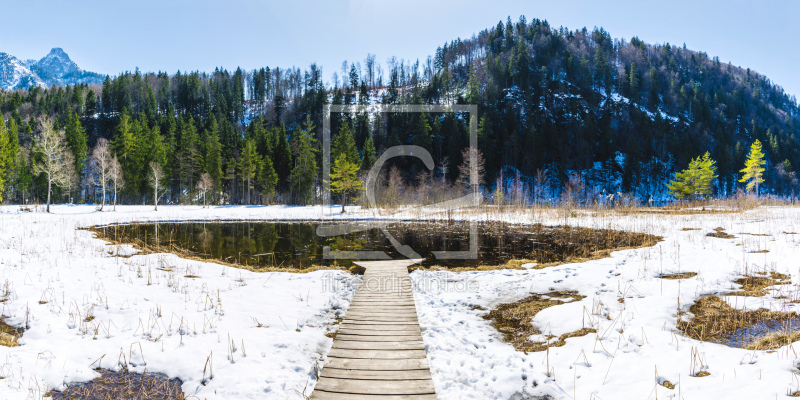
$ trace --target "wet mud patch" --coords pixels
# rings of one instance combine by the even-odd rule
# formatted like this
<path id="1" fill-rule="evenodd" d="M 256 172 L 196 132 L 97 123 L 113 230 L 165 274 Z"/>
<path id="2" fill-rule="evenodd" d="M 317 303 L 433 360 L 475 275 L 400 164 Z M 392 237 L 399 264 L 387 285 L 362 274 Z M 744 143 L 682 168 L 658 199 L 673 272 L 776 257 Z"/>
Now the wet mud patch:
<path id="1" fill-rule="evenodd" d="M 533 335 L 541 335 L 542 333 L 532 322 L 534 316 L 544 309 L 569 302 L 581 300 L 585 297 L 574 291 L 553 291 L 548 293 L 534 294 L 516 302 L 501 305 L 484 315 L 484 319 L 491 321 L 492 326 L 503 334 L 503 340 L 513 345 L 518 351 L 529 352 L 545 351 L 550 347 L 560 347 L 566 344 L 566 338 L 583 336 L 590 333 L 594 333 L 595 329 L 587 328 L 563 334 L 557 337 L 549 334 L 546 342 L 535 342 L 529 339 Z"/>
<path id="2" fill-rule="evenodd" d="M 182 382 L 178 379 L 170 379 L 163 374 L 130 372 L 126 368 L 116 372 L 104 369 L 96 370 L 102 375 L 89 382 L 75 384 L 62 391 L 51 391 L 50 394 L 54 400 L 69 400 L 73 399 L 90 400 L 120 399 L 133 400 L 181 400 L 186 399 L 181 388 Z"/>

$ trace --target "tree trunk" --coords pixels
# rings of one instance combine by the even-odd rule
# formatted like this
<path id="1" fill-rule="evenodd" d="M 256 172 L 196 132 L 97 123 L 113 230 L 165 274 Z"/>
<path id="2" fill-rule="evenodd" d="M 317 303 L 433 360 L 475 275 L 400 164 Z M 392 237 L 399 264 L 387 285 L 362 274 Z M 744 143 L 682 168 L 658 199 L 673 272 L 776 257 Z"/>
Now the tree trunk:
<path id="1" fill-rule="evenodd" d="M 47 202 L 47 212 L 50 213 L 50 209 L 51 191 L 51 181 L 50 174 L 48 174 L 48 183 Z"/>
<path id="2" fill-rule="evenodd" d="M 155 211 L 158 211 L 157 205 L 158 201 L 157 193 L 158 189 L 158 187 L 156 183 L 154 186 L 154 199 Z"/>

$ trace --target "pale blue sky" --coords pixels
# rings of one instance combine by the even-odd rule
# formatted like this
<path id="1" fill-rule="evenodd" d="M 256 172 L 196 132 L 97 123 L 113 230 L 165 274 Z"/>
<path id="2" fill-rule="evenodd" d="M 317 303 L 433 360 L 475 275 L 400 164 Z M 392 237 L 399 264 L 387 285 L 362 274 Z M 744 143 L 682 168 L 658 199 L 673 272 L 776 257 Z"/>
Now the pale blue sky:
<path id="1" fill-rule="evenodd" d="M 800 19 L 800 0 L 638 1 L 557 0 L 541 1 L 436 1 L 432 0 L 376 1 L 268 1 L 242 0 L 213 2 L 205 0 L 183 1 L 85 1 L 4 0 L 0 22 L 0 50 L 24 59 L 42 57 L 53 47 L 62 47 L 83 69 L 112 74 L 138 67 L 143 71 L 212 70 L 217 65 L 233 70 L 237 65 L 247 69 L 264 66 L 298 66 L 305 69 L 312 61 L 321 64 L 327 81 L 343 60 L 362 61 L 367 53 L 374 53 L 385 67 L 387 57 L 423 60 L 445 41 L 467 37 L 510 16 L 515 22 L 522 13 L 529 19 L 546 19 L 553 25 L 571 28 L 602 26 L 616 38 L 638 36 L 646 42 L 682 44 L 765 74 L 789 93 L 800 96 L 800 54 L 797 43 L 797 24 Z"/>

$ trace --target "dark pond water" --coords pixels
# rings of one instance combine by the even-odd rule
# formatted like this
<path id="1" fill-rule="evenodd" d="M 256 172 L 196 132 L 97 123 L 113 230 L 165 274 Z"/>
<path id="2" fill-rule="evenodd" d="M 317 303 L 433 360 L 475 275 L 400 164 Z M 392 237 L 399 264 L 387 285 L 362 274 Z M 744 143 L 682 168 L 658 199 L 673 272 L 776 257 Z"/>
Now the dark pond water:
<path id="1" fill-rule="evenodd" d="M 348 223 L 344 224 L 312 222 L 168 222 L 162 223 L 115 225 L 93 228 L 102 237 L 155 251 L 187 252 L 195 256 L 255 267 L 277 267 L 304 268 L 314 265 L 352 265 L 350 260 L 424 258 L 424 266 L 439 265 L 454 267 L 503 264 L 513 259 L 529 259 L 544 263 L 565 261 L 577 257 L 586 257 L 598 250 L 654 244 L 656 236 L 609 230 L 496 223 L 437 222 Z"/>

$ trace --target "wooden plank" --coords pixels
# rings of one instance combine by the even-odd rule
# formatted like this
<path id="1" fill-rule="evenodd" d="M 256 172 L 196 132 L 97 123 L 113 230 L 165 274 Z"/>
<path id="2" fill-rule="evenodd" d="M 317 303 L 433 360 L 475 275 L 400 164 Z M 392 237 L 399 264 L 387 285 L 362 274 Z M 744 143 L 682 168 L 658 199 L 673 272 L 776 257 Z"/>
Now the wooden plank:
<path id="1" fill-rule="evenodd" d="M 409 359 L 419 359 L 426 358 L 426 354 L 424 350 L 357 350 L 332 348 L 328 354 L 328 357 L 332 357 L 354 359 L 381 359 L 386 360 Z"/>
<path id="2" fill-rule="evenodd" d="M 346 311 L 347 313 L 354 312 L 375 312 L 388 313 L 397 312 L 404 313 L 402 312 L 411 313 L 416 313 L 416 307 L 409 305 L 387 305 L 377 304 L 371 307 L 366 305 L 349 306 Z"/>
<path id="3" fill-rule="evenodd" d="M 310 398 L 313 400 L 437 400 L 436 394 L 412 395 L 380 395 L 354 394 L 319 391 L 315 390 Z"/>
<path id="4" fill-rule="evenodd" d="M 362 301 L 358 300 L 351 301 L 349 307 L 360 306 L 374 306 L 378 305 L 387 306 L 404 306 L 415 307 L 415 303 L 413 300 L 409 300 L 401 299 L 402 300 L 395 299 L 391 299 L 386 301 L 377 303 L 373 301 L 365 300 Z"/>
<path id="5" fill-rule="evenodd" d="M 354 334 L 344 333 L 339 332 L 336 337 L 336 341 L 351 341 L 374 342 L 398 342 L 419 341 L 423 340 L 420 334 L 414 334 L 402 335 L 392 334 L 392 332 L 383 332 L 385 333 L 390 333 L 386 335 Z M 363 330 L 358 332 L 364 332 Z"/>
<path id="6" fill-rule="evenodd" d="M 321 377 L 345 379 L 376 380 L 399 380 L 403 381 L 414 380 L 426 380 L 431 379 L 431 375 L 429 371 L 424 369 L 392 371 L 375 371 L 329 368 L 325 368 L 321 373 Z"/>
<path id="7" fill-rule="evenodd" d="M 373 319 L 378 321 L 383 320 L 387 318 L 397 318 L 401 319 L 406 320 L 418 321 L 416 312 L 408 313 L 409 312 L 401 313 L 390 312 L 382 313 L 356 312 L 352 312 L 352 313 L 348 311 L 346 314 L 345 319 L 352 320 L 356 320 Z"/>
<path id="8" fill-rule="evenodd" d="M 363 341 L 352 341 L 336 340 L 331 348 L 341 349 L 364 350 L 425 350 L 425 346 L 422 340 L 401 342 L 385 342 Z"/>
<path id="9" fill-rule="evenodd" d="M 383 359 L 359 359 L 337 358 L 329 358 L 323 369 L 328 368 L 351 369 L 377 371 L 390 371 L 403 370 L 422 369 L 429 370 L 429 366 L 427 358 L 409 359 L 397 359 L 393 360 Z"/>
<path id="10" fill-rule="evenodd" d="M 418 322 L 416 316 L 412 317 L 394 316 L 353 316 L 342 321 L 354 324 L 369 325 L 399 324 L 407 324 L 417 326 Z"/>
<path id="11" fill-rule="evenodd" d="M 360 320 L 350 320 L 346 318 L 340 325 L 351 327 L 353 325 L 382 325 L 381 329 L 387 329 L 391 326 L 399 326 L 406 325 L 416 327 L 418 327 L 418 321 L 382 321 Z"/>
<path id="12" fill-rule="evenodd" d="M 420 335 L 420 329 L 415 326 L 410 326 L 406 329 L 394 330 L 383 330 L 375 326 L 371 326 L 369 327 L 362 327 L 356 328 L 340 327 L 337 333 L 337 337 L 342 334 L 347 335 L 360 335 L 364 336 L 368 335 L 373 336 L 397 336 Z"/>
<path id="13" fill-rule="evenodd" d="M 405 381 L 391 380 L 361 380 L 330 378 L 319 380 L 316 386 L 316 390 L 320 390 L 328 392 L 332 392 L 354 394 L 372 394 L 395 395 L 424 394 L 435 394 L 435 389 L 432 380 L 409 380 Z"/>

